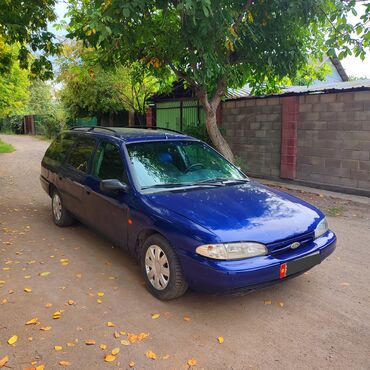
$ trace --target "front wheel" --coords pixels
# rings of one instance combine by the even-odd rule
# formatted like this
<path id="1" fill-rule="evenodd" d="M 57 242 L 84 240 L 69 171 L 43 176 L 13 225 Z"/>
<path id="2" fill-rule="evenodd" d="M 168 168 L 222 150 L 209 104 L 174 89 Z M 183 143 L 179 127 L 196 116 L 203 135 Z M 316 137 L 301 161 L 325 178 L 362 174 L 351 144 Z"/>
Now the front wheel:
<path id="1" fill-rule="evenodd" d="M 56 225 L 62 227 L 69 226 L 74 223 L 74 218 L 73 216 L 63 205 L 62 199 L 59 192 L 55 189 L 52 196 L 52 210 L 53 220 Z"/>
<path id="2" fill-rule="evenodd" d="M 161 300 L 170 300 L 178 297 L 182 295 L 186 292 L 188 285 L 183 275 L 181 266 L 177 256 L 172 248 L 166 239 L 159 235 L 156 234 L 149 237 L 144 243 L 141 255 L 141 263 L 142 269 L 148 290 L 157 298 Z"/>

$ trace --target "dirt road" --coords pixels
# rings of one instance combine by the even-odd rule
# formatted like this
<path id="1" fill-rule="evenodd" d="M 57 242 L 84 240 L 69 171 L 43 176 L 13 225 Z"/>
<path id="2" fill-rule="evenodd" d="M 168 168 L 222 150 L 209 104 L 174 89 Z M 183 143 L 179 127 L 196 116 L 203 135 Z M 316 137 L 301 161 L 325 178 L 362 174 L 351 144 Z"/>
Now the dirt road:
<path id="1" fill-rule="evenodd" d="M 370 212 L 368 208 L 346 203 L 345 212 L 328 218 L 330 226 L 338 235 L 337 251 L 323 263 L 301 276 L 278 286 L 243 296 L 213 296 L 189 292 L 183 298 L 168 302 L 159 302 L 145 290 L 139 269 L 130 257 L 83 225 L 62 229 L 54 226 L 51 218 L 49 197 L 42 191 L 39 181 L 40 161 L 49 143 L 25 136 L 1 136 L 16 147 L 16 153 L 0 154 L 0 359 L 7 355 L 9 359 L 7 366 L 12 369 L 23 369 L 44 364 L 46 369 L 62 369 L 61 360 L 67 369 L 128 369 L 131 361 L 135 362 L 134 369 L 188 369 L 188 359 L 196 359 L 195 369 L 370 369 Z M 121 350 L 114 361 L 109 363 L 103 357 L 116 347 Z M 8 345 L 7 340 L 15 334 L 18 338 L 14 345 Z M 150 333 L 147 338 L 131 336 L 126 334 Z M 144 354 L 150 350 L 156 354 L 156 359 L 150 359 Z M 34 318 L 41 324 L 24 324 Z M 61 309 L 60 318 L 53 318 L 53 314 Z M 86 345 L 85 340 L 96 341 L 95 345 Z M 221 345 L 217 340 L 220 335 L 225 339 Z M 153 320 L 152 313 L 159 313 L 160 317 Z M 108 327 L 106 322 L 111 322 L 116 326 Z M 62 350 L 55 350 L 54 346 L 61 346 Z M 107 349 L 101 349 L 100 344 L 105 344 Z"/>

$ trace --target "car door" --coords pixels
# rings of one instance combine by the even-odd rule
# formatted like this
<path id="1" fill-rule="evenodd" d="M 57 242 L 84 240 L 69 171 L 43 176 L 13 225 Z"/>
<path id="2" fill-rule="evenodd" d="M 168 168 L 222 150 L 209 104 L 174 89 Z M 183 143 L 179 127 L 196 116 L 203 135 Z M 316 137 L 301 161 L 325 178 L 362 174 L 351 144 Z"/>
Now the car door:
<path id="1" fill-rule="evenodd" d="M 59 175 L 59 181 L 62 192 L 62 196 L 65 207 L 77 217 L 83 221 L 86 219 L 86 215 L 84 201 L 84 197 L 87 173 L 88 173 L 92 157 L 97 141 L 95 138 L 82 135 L 78 137 L 74 146 L 71 150 L 63 167 Z"/>
<path id="2" fill-rule="evenodd" d="M 95 228 L 119 246 L 125 246 L 127 241 L 127 222 L 128 214 L 127 197 L 130 195 L 126 192 L 105 192 L 101 190 L 100 185 L 101 180 L 116 179 L 127 184 L 127 178 L 123 160 L 119 146 L 113 142 L 108 140 L 102 140 L 98 146 L 92 163 L 91 172 L 87 178 L 85 191 L 86 207 L 88 222 Z"/>

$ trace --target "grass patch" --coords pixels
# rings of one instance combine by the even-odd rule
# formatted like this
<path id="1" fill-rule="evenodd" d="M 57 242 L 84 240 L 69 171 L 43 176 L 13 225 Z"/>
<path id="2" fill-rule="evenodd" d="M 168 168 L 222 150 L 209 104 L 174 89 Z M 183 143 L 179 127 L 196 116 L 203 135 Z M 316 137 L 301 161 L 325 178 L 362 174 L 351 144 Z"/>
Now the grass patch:
<path id="1" fill-rule="evenodd" d="M 331 207 L 326 210 L 326 215 L 330 217 L 337 217 L 342 215 L 345 210 L 344 207 L 339 206 L 337 207 Z"/>
<path id="2" fill-rule="evenodd" d="M 10 144 L 3 142 L 0 138 L 0 153 L 10 153 L 16 150 L 15 149 L 11 144 Z"/>

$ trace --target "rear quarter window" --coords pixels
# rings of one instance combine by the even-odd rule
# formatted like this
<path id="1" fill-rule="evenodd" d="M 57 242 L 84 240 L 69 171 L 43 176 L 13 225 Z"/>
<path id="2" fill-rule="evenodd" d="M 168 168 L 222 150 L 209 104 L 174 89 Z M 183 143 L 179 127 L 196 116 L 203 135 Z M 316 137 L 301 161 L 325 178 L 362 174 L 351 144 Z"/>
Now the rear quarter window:
<path id="1" fill-rule="evenodd" d="M 47 165 L 53 166 L 57 166 L 61 164 L 64 160 L 69 150 L 74 143 L 74 137 L 70 134 L 66 133 L 58 136 L 52 143 L 47 150 L 43 159 L 43 163 Z"/>
<path id="2" fill-rule="evenodd" d="M 96 144 L 96 140 L 90 137 L 80 137 L 71 152 L 67 161 L 68 165 L 72 167 L 81 172 L 87 173 L 89 164 Z"/>

